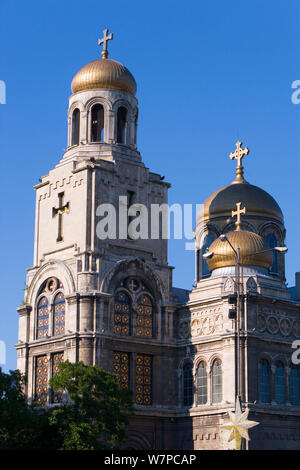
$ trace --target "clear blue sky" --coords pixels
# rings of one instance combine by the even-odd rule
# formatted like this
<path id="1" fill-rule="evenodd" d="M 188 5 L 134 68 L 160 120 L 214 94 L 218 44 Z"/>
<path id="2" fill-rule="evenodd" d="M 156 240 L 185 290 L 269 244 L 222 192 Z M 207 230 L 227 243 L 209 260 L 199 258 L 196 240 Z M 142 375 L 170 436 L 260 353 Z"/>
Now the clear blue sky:
<path id="1" fill-rule="evenodd" d="M 235 164 L 229 160 L 228 154 L 235 149 L 234 144 L 238 137 L 251 149 L 251 155 L 245 159 L 247 180 L 265 189 L 275 197 L 284 212 L 287 231 L 287 278 L 290 286 L 294 284 L 294 272 L 300 269 L 299 230 L 299 138 L 300 106 L 291 103 L 292 81 L 300 79 L 299 38 L 300 0 L 210 0 L 121 0 L 100 1 L 92 0 L 2 0 L 0 6 L 1 30 L 0 80 L 5 80 L 7 88 L 7 105 L 0 105 L 1 156 L 2 228 L 0 233 L 2 249 L 0 339 L 7 343 L 7 369 L 16 367 L 15 343 L 17 339 L 18 318 L 15 309 L 22 302 L 26 268 L 32 266 L 35 198 L 32 186 L 58 162 L 67 143 L 67 109 L 72 77 L 85 64 L 101 56 L 96 42 L 107 26 L 115 36 L 109 47 L 110 57 L 125 64 L 136 77 L 140 110 L 138 145 L 147 166 L 163 175 L 171 182 L 170 203 L 200 203 L 215 190 L 233 180 Z M 184 241 L 170 241 L 168 262 L 175 267 L 174 286 L 190 288 L 194 278 L 194 255 L 184 250 Z"/>

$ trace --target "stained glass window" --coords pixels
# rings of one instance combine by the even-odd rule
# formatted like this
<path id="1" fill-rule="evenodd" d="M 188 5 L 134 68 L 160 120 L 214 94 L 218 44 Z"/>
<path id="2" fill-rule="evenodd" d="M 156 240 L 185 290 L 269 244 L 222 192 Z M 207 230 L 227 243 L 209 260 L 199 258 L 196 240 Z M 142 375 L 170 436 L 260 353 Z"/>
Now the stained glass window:
<path id="1" fill-rule="evenodd" d="M 213 363 L 212 368 L 212 402 L 214 403 L 218 403 L 222 401 L 222 365 L 220 359 L 216 359 Z"/>
<path id="2" fill-rule="evenodd" d="M 197 403 L 198 405 L 202 405 L 206 403 L 207 401 L 207 377 L 206 366 L 205 362 L 201 361 L 198 367 L 197 372 Z"/>
<path id="3" fill-rule="evenodd" d="M 152 302 L 150 298 L 144 293 L 138 300 L 137 312 L 136 321 L 136 329 L 137 335 L 150 338 L 152 337 Z"/>
<path id="4" fill-rule="evenodd" d="M 64 362 L 64 354 L 63 352 L 59 352 L 52 355 L 51 360 L 52 358 L 52 377 L 59 373 L 59 365 Z M 61 390 L 53 390 L 52 393 L 52 403 L 60 403 L 62 400 L 63 395 L 63 391 Z"/>
<path id="5" fill-rule="evenodd" d="M 40 356 L 36 358 L 35 391 L 35 399 L 38 404 L 42 405 L 47 403 L 48 397 L 48 375 L 49 367 L 48 360 L 47 356 Z"/>
<path id="6" fill-rule="evenodd" d="M 300 392 L 299 371 L 299 367 L 292 365 L 291 367 L 289 381 L 289 388 L 290 400 L 291 404 L 295 406 L 299 406 L 300 404 Z"/>
<path id="7" fill-rule="evenodd" d="M 37 337 L 39 338 L 49 334 L 49 312 L 48 301 L 47 297 L 43 296 L 39 301 L 38 303 L 37 310 Z"/>
<path id="8" fill-rule="evenodd" d="M 128 353 L 120 352 L 114 352 L 114 360 L 113 369 L 114 373 L 118 376 L 120 386 L 123 388 L 129 388 L 129 355 Z"/>
<path id="9" fill-rule="evenodd" d="M 65 299 L 64 294 L 61 292 L 55 296 L 54 303 L 54 335 L 60 335 L 65 333 Z"/>
<path id="10" fill-rule="evenodd" d="M 190 364 L 186 364 L 183 369 L 183 405 L 186 406 L 192 406 L 193 404 L 193 396 L 194 392 L 193 387 L 193 380 L 192 365 Z"/>
<path id="11" fill-rule="evenodd" d="M 285 376 L 284 367 L 282 363 L 277 361 L 275 371 L 275 399 L 276 403 L 280 404 L 284 404 L 285 402 Z"/>
<path id="12" fill-rule="evenodd" d="M 114 332 L 119 335 L 124 335 L 128 336 L 130 334 L 131 324 L 130 326 L 131 316 L 131 301 L 129 296 L 123 291 L 118 291 L 115 296 L 114 313 Z"/>
<path id="13" fill-rule="evenodd" d="M 129 277 L 122 280 L 118 285 L 115 296 L 114 311 L 114 333 L 120 335 L 134 335 L 146 338 L 153 338 L 154 304 L 150 292 L 144 283 L 140 280 L 133 277 Z"/>
<path id="14" fill-rule="evenodd" d="M 266 359 L 262 359 L 260 362 L 259 367 L 259 379 L 260 397 L 260 401 L 263 403 L 270 403 L 271 401 L 270 384 L 270 369 L 268 361 Z"/>
<path id="15" fill-rule="evenodd" d="M 36 334 L 37 338 L 53 335 L 61 335 L 65 333 L 65 306 L 66 308 L 64 293 L 62 292 L 58 292 L 58 289 L 62 291 L 64 287 L 62 282 L 55 277 L 51 277 L 44 281 L 44 282 L 40 288 L 38 295 L 42 295 L 37 305 L 37 327 Z"/>
<path id="16" fill-rule="evenodd" d="M 139 405 L 151 405 L 152 401 L 152 357 L 148 355 L 138 354 L 136 358 L 136 403 Z"/>

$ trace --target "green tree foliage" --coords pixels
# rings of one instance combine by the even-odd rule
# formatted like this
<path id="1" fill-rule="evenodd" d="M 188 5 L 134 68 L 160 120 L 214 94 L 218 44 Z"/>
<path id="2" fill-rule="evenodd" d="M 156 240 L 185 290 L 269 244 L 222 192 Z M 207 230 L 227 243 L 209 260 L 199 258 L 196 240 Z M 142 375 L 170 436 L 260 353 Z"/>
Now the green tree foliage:
<path id="1" fill-rule="evenodd" d="M 133 405 L 130 390 L 120 388 L 117 377 L 96 366 L 85 366 L 83 362 L 73 363 L 66 361 L 60 365 L 60 372 L 51 379 L 51 385 L 54 390 L 64 390 L 70 400 L 54 411 L 50 418 L 50 424 L 58 430 L 61 442 L 61 449 L 68 450 L 90 450 L 116 448 L 126 439 L 126 427 L 133 412 Z"/>
<path id="2" fill-rule="evenodd" d="M 64 403 L 55 407 L 43 407 L 28 404 L 24 391 L 26 379 L 19 371 L 11 371 L 7 375 L 0 369 L 0 450 L 9 449 L 36 449 L 89 450 L 117 448 L 126 438 L 126 427 L 130 417 L 133 413 L 133 405 L 130 391 L 120 388 L 117 377 L 96 366 L 86 366 L 81 362 L 74 364 L 67 362 L 60 364 L 60 373 L 51 379 L 51 388 L 64 391 Z"/>

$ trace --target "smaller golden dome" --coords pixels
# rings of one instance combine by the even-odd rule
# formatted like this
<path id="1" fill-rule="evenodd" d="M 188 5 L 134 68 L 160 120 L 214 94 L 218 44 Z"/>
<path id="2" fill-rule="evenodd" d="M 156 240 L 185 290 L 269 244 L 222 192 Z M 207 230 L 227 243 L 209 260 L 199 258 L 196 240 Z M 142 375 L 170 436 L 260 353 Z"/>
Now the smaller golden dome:
<path id="1" fill-rule="evenodd" d="M 262 251 L 271 249 L 269 247 L 262 237 L 256 233 L 242 230 L 238 230 L 227 233 L 226 235 L 229 241 L 237 252 L 238 246 L 240 249 L 240 264 L 244 266 L 262 267 L 263 268 L 268 269 L 272 266 L 273 260 L 272 252 L 269 251 L 261 253 Z M 214 253 L 212 257 L 207 259 L 208 266 L 211 271 L 223 267 L 236 266 L 236 255 L 227 240 L 222 241 L 219 237 L 209 246 L 209 252 Z"/>
<path id="2" fill-rule="evenodd" d="M 71 86 L 72 93 L 93 89 L 108 89 L 119 90 L 127 92 L 134 96 L 136 92 L 137 88 L 136 82 L 133 76 L 127 68 L 119 62 L 106 58 L 102 58 L 89 63 L 79 70 L 73 79 Z"/>

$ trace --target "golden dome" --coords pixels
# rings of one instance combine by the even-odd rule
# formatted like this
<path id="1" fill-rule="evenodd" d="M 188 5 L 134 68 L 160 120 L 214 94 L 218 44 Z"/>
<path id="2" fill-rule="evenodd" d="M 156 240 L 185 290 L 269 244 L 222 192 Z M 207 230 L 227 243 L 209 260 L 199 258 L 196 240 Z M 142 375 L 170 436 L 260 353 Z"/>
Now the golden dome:
<path id="1" fill-rule="evenodd" d="M 208 197 L 204 203 L 204 219 L 208 219 L 212 217 L 225 216 L 231 217 L 232 208 L 236 206 L 236 201 L 240 201 L 247 206 L 247 215 L 262 216 L 266 216 L 279 219 L 283 222 L 283 215 L 279 206 L 272 196 L 262 189 L 243 180 L 242 182 L 235 181 L 231 184 L 224 187 L 218 190 Z"/>
<path id="2" fill-rule="evenodd" d="M 227 238 L 235 249 L 240 248 L 240 264 L 246 266 L 260 267 L 268 269 L 272 266 L 273 260 L 272 251 L 257 254 L 255 253 L 267 250 L 270 248 L 261 236 L 253 232 L 241 230 L 236 230 L 226 234 Z M 236 256 L 228 241 L 222 241 L 219 237 L 209 246 L 209 252 L 215 253 L 212 257 L 207 259 L 208 266 L 211 271 L 218 268 L 232 266 L 236 266 Z"/>
<path id="3" fill-rule="evenodd" d="M 73 79 L 71 86 L 72 92 L 73 93 L 86 90 L 95 89 L 109 89 L 125 91 L 133 95 L 135 95 L 137 87 L 135 79 L 128 69 L 119 62 L 106 58 L 102 58 L 89 63 L 79 70 Z"/>

